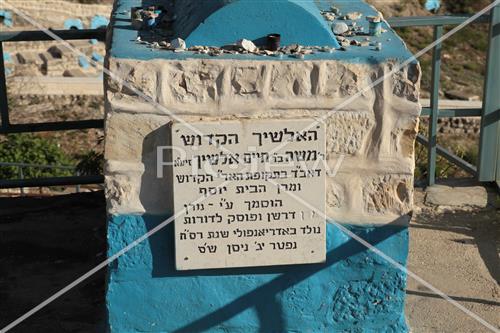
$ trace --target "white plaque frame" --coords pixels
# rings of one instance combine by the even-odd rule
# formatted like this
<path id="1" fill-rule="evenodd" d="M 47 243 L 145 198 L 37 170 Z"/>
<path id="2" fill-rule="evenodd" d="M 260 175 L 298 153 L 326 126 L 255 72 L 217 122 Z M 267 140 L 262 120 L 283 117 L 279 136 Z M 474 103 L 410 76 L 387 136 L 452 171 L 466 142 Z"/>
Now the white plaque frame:
<path id="1" fill-rule="evenodd" d="M 176 122 L 172 124 L 172 146 L 174 211 L 176 269 L 182 270 L 319 263 L 326 261 L 326 225 L 324 217 L 297 201 L 288 192 L 301 198 L 321 212 L 325 212 L 325 153 L 326 149 L 324 124 L 311 125 L 316 120 L 309 118 L 292 119 L 234 120 L 225 121 L 193 122 L 189 128 L 185 124 Z"/>

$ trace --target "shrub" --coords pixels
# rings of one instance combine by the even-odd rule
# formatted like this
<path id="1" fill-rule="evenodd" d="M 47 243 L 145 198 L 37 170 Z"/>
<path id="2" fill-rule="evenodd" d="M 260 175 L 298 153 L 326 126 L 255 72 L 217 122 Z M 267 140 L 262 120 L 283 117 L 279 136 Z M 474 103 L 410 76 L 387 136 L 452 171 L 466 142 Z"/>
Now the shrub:
<path id="1" fill-rule="evenodd" d="M 13 134 L 5 136 L 0 142 L 0 162 L 36 164 L 38 165 L 69 166 L 74 163 L 73 159 L 64 153 L 58 145 L 51 140 L 30 134 Z M 55 177 L 62 176 L 69 176 L 73 174 L 73 170 L 44 168 L 25 167 L 23 173 L 25 178 Z M 4 166 L 0 166 L 0 179 L 15 179 L 19 178 L 19 171 L 18 167 Z"/>
<path id="2" fill-rule="evenodd" d="M 103 153 L 98 153 L 94 151 L 91 151 L 85 154 L 77 156 L 80 161 L 77 166 L 77 172 L 81 175 L 99 175 L 103 173 L 104 157 Z"/>

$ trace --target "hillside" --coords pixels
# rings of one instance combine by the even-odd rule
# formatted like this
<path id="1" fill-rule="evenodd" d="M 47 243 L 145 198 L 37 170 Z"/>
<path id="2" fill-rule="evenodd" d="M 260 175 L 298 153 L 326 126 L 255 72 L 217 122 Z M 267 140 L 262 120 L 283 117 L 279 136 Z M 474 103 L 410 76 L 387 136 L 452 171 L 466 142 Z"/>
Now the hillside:
<path id="1" fill-rule="evenodd" d="M 482 98 L 483 84 L 485 72 L 486 55 L 488 44 L 488 25 L 477 24 L 465 28 L 444 42 L 443 57 L 441 96 L 454 91 L 459 91 L 471 96 L 475 95 Z M 434 15 L 424 9 L 423 0 L 405 0 L 397 1 L 375 0 L 367 0 L 382 11 L 385 17 L 400 16 L 430 16 Z M 453 14 L 473 14 L 490 4 L 490 0 L 442 0 L 442 6 L 436 15 Z M 406 28 L 397 30 L 413 52 L 418 52 L 432 42 L 433 33 L 432 28 Z M 427 53 L 420 58 L 423 70 L 423 97 L 427 97 L 430 85 L 432 53 Z M 445 31 L 449 31 L 452 27 L 447 27 Z"/>
<path id="2" fill-rule="evenodd" d="M 488 43 L 488 25 L 474 25 L 464 29 L 445 42 L 443 53 L 441 91 L 441 96 L 449 98 L 451 92 L 460 92 L 466 95 L 482 98 L 483 83 L 485 72 L 486 54 Z M 30 96 L 10 96 L 11 114 L 13 123 L 103 118 L 104 100 L 100 97 L 59 97 L 41 98 Z M 42 133 L 36 135 L 55 140 L 64 152 L 73 157 L 92 151 L 101 153 L 103 149 L 102 141 L 103 133 L 98 130 Z M 439 143 L 474 163 L 477 155 L 478 132 L 464 129 L 464 120 L 455 119 L 461 123 L 455 125 L 452 133 L 445 131 L 439 136 Z M 385 17 L 404 16 L 425 16 L 435 15 L 423 9 L 424 0 L 366 0 L 382 11 Z M 488 5 L 491 0 L 442 0 L 442 6 L 437 14 L 472 14 Z M 432 28 L 406 28 L 397 30 L 413 52 L 417 52 L 431 43 L 433 34 Z M 75 16 L 80 16 L 85 22 L 99 10 L 107 13 L 113 0 L 65 0 L 72 3 L 71 8 L 85 4 L 86 14 L 81 11 Z M 432 52 L 428 52 L 419 59 L 423 68 L 422 97 L 429 97 Z M 5 50 L 13 52 L 40 46 L 45 50 L 51 43 L 4 43 Z M 424 176 L 426 172 L 426 153 L 422 146 L 418 146 L 417 155 L 417 178 Z M 66 15 L 74 15 L 65 13 L 60 16 L 48 16 L 43 12 L 33 13 L 45 24 L 49 25 L 52 19 L 57 21 L 54 26 L 61 27 Z M 438 164 L 438 172 L 441 176 L 454 175 L 456 171 L 441 159 Z M 18 4 L 25 4 L 26 8 L 31 7 L 32 1 L 18 0 Z M 426 130 L 425 118 L 421 127 L 424 134 Z M 446 126 L 441 123 L 441 130 Z M 55 2 L 60 0 L 43 0 Z M 0 143 L 5 138 L 0 137 Z"/>

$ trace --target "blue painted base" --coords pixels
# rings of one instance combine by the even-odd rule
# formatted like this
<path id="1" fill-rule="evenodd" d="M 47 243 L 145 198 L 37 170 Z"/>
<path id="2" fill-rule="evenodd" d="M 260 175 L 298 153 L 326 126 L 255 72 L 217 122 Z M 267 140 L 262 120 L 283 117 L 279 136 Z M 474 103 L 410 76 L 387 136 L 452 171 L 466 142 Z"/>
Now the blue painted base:
<path id="1" fill-rule="evenodd" d="M 406 275 L 344 234 L 334 224 L 327 227 L 327 262 L 322 264 L 257 268 L 188 271 L 180 272 L 175 270 L 173 225 L 169 225 L 151 238 L 114 262 L 109 269 L 107 300 L 110 333 L 152 332 L 263 332 L 268 333 L 305 332 L 408 332 L 404 317 L 404 306 Z M 374 227 L 346 226 L 351 230 L 402 264 L 406 264 L 408 249 L 408 228 L 396 226 Z M 108 227 L 109 256 L 163 221 L 160 216 L 111 216 Z"/>

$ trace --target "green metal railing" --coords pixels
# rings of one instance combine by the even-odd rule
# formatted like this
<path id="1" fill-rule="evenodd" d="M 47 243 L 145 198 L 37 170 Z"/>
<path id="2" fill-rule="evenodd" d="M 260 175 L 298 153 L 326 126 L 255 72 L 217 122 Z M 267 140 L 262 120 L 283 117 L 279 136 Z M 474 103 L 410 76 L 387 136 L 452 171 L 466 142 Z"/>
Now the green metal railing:
<path id="1" fill-rule="evenodd" d="M 20 186 L 19 187 L 21 195 L 25 195 L 25 191 L 24 187 L 26 179 L 25 178 L 25 169 L 35 169 L 58 170 L 63 170 L 70 171 L 74 174 L 78 175 L 77 167 L 73 166 L 51 165 L 46 165 L 23 163 L 0 162 L 0 167 L 12 167 L 17 169 L 17 173 L 19 178 L 18 182 Z M 80 186 L 79 184 L 75 186 L 76 193 L 80 193 Z"/>
<path id="2" fill-rule="evenodd" d="M 423 109 L 422 116 L 429 117 L 429 136 L 418 135 L 417 142 L 426 146 L 428 150 L 428 170 L 427 181 L 428 185 L 433 185 L 436 180 L 436 162 L 438 154 L 453 164 L 464 170 L 483 182 L 496 182 L 500 184 L 500 34 L 500 4 L 491 11 L 490 15 L 480 17 L 473 23 L 478 24 L 490 24 L 490 43 L 483 101 L 483 107 L 479 109 L 439 109 L 439 94 L 442 44 L 438 42 L 433 51 L 431 106 Z M 478 166 L 474 166 L 453 153 L 437 144 L 437 125 L 439 117 L 477 117 L 482 116 L 481 130 L 480 151 Z M 10 124 L 3 57 L 0 57 L 0 113 L 1 119 L 0 134 L 47 131 L 62 131 L 78 129 L 103 128 L 104 124 L 104 119 L 47 123 L 25 124 Z M 434 28 L 434 41 L 438 40 L 443 34 L 444 26 L 458 25 L 468 20 L 471 16 L 429 16 L 427 17 L 397 17 L 387 20 L 393 28 L 430 26 Z M 48 179 L 16 180 L 0 180 L 0 188 L 7 188 L 95 184 L 102 183 L 104 178 L 101 174 L 96 176 L 52 178 Z M 2 42 L 35 41 L 51 41 L 51 37 L 41 31 L 25 31 L 21 32 L 0 32 L 0 55 L 3 51 Z M 92 39 L 105 40 L 105 30 L 74 30 L 52 31 L 64 40 L 81 39 Z"/>
<path id="3" fill-rule="evenodd" d="M 439 93 L 441 73 L 441 59 L 442 43 L 437 43 L 433 50 L 432 66 L 430 107 L 422 109 L 422 116 L 429 116 L 429 124 L 428 137 L 418 134 L 417 142 L 427 147 L 428 152 L 427 171 L 427 185 L 433 185 L 436 181 L 436 164 L 438 154 L 450 162 L 483 182 L 496 182 L 500 184 L 500 56 L 500 4 L 491 10 L 490 15 L 482 16 L 475 20 L 472 24 L 490 24 L 490 37 L 487 72 L 484 88 L 483 107 L 476 109 L 439 109 Z M 445 148 L 437 144 L 438 117 L 477 117 L 482 116 L 481 129 L 481 135 L 478 166 L 474 166 Z M 430 16 L 428 17 L 406 17 L 394 18 L 387 20 L 393 28 L 430 26 L 434 28 L 433 42 L 439 40 L 443 35 L 444 26 L 459 25 L 470 19 L 470 16 Z"/>

